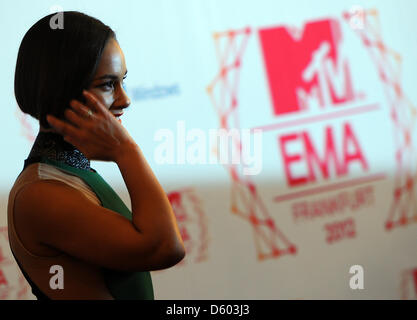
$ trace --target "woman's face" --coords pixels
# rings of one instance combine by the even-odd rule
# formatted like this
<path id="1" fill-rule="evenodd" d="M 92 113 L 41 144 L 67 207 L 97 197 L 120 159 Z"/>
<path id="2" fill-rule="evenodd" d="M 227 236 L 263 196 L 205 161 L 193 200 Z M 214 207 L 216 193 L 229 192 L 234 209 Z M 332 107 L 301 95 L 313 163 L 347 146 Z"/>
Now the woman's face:
<path id="1" fill-rule="evenodd" d="M 123 113 L 122 109 L 127 108 L 131 103 L 123 87 L 123 81 L 126 77 L 127 72 L 124 55 L 117 41 L 113 39 L 110 39 L 104 50 L 97 70 L 90 87 L 88 90 L 94 94 L 116 117 Z"/>

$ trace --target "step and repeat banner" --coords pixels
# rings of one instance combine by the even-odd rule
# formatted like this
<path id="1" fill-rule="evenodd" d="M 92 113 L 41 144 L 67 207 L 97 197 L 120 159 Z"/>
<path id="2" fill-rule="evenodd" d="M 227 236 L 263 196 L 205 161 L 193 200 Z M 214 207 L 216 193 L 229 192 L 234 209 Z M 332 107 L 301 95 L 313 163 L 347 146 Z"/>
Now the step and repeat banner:
<path id="1" fill-rule="evenodd" d="M 30 289 L 18 269 L 8 246 L 6 210 L 8 193 L 21 169 L 39 128 L 37 122 L 18 110 L 13 90 L 14 69 L 19 45 L 26 31 L 43 16 L 64 10 L 76 10 L 97 18 L 114 29 L 126 58 L 128 73 L 126 89 L 132 103 L 121 121 L 140 146 L 171 201 L 187 251 L 186 258 L 173 268 L 152 272 L 156 299 L 417 299 L 417 200 L 416 196 L 417 138 L 416 78 L 417 64 L 417 1 L 300 1 L 263 0 L 249 1 L 227 0 L 125 1 L 39 1 L 19 1 L 0 3 L 0 33 L 4 43 L 0 65 L 3 75 L 0 79 L 3 104 L 0 132 L 3 153 L 1 166 L 0 267 L 0 299 L 33 299 Z M 129 207 L 129 196 L 115 164 L 93 161 L 92 165 L 111 184 Z"/>

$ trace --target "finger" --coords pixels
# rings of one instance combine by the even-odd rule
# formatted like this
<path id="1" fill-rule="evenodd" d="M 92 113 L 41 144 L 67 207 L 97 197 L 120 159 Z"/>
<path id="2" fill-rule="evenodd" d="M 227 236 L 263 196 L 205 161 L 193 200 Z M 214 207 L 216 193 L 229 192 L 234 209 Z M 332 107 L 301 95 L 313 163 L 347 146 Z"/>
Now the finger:
<path id="1" fill-rule="evenodd" d="M 91 111 L 92 110 L 82 104 L 76 100 L 72 100 L 70 103 L 70 105 L 75 112 L 80 116 L 85 119 L 87 119 L 92 115 L 89 115 L 89 111 Z"/>
<path id="2" fill-rule="evenodd" d="M 49 115 L 47 115 L 46 118 L 49 124 L 58 131 L 61 135 L 65 137 L 67 136 L 78 137 L 77 129 L 72 126 L 72 125 L 61 120 L 56 118 L 56 117 Z"/>
<path id="3" fill-rule="evenodd" d="M 81 116 L 77 113 L 70 109 L 66 109 L 68 110 L 65 110 L 65 115 L 66 119 L 67 119 L 78 128 L 82 128 L 86 126 L 86 122 L 87 122 L 86 118 Z"/>
<path id="4" fill-rule="evenodd" d="M 102 113 L 106 114 L 108 111 L 108 110 L 98 99 L 95 95 L 88 91 L 84 90 L 83 89 L 83 94 L 89 102 L 88 105 L 93 108 L 92 109 L 98 113 Z"/>

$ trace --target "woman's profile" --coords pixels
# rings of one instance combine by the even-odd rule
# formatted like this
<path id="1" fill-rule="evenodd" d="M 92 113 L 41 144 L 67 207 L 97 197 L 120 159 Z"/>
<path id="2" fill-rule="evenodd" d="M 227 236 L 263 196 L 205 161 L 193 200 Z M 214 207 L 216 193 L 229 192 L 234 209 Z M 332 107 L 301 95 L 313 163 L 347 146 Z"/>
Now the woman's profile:
<path id="1" fill-rule="evenodd" d="M 140 148 L 122 125 L 119 116 L 131 104 L 122 84 L 127 72 L 124 55 L 113 31 L 99 20 L 76 11 L 63 12 L 64 29 L 53 29 L 49 26 L 52 15 L 46 16 L 33 25 L 24 36 L 19 49 L 15 73 L 15 96 L 21 110 L 39 120 L 40 129 L 32 148 L 9 194 L 8 209 L 8 226 L 10 247 L 17 262 L 37 299 L 155 299 L 149 271 L 167 268 L 179 262 L 185 255 L 184 247 L 169 200 L 143 155 Z M 106 181 L 90 165 L 90 160 L 111 161 L 117 163 L 130 196 L 131 212 Z M 61 267 L 63 275 L 62 283 L 56 284 L 51 271 Z"/>

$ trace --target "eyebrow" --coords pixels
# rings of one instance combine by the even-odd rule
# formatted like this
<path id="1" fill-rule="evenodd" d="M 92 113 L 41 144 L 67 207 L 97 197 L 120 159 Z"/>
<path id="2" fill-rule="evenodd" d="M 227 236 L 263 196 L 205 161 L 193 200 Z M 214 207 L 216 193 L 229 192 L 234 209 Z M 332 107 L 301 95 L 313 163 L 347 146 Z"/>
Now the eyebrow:
<path id="1" fill-rule="evenodd" d="M 113 80 L 117 80 L 119 78 L 116 75 L 112 74 L 106 74 L 104 75 L 99 77 L 94 80 L 99 80 L 106 79 L 108 78 Z M 128 71 L 127 69 L 124 75 L 125 77 Z"/>

